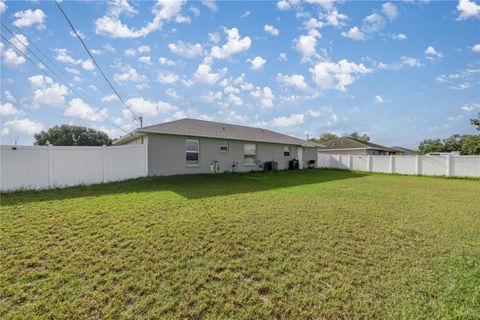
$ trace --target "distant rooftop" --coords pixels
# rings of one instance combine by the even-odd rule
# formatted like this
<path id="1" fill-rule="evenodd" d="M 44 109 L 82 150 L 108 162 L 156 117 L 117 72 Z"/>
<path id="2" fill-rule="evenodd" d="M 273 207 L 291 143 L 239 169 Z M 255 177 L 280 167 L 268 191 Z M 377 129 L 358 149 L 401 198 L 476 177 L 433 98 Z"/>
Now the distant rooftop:
<path id="1" fill-rule="evenodd" d="M 369 149 L 382 150 L 392 152 L 397 151 L 390 148 L 377 144 L 367 141 L 360 140 L 349 137 L 341 137 L 325 142 L 324 144 L 327 149 L 343 149 L 362 148 Z"/>

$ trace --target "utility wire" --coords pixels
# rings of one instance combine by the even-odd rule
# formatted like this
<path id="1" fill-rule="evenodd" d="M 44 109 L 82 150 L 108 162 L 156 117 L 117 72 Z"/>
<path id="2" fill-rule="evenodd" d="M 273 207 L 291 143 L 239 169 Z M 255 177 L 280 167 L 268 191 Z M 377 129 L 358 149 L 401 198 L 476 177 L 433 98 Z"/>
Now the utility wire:
<path id="1" fill-rule="evenodd" d="M 36 67 L 43 73 L 48 77 L 52 78 L 56 78 L 55 76 L 52 77 L 51 75 L 46 72 L 44 68 L 42 68 L 36 63 L 27 55 L 19 49 L 7 38 L 2 34 L 0 34 L 1 37 L 7 42 L 18 52 Z M 116 124 L 108 117 L 104 114 L 100 112 L 98 112 L 98 114 L 108 121 L 113 126 L 127 133 L 129 132 Z M 83 97 L 73 88 L 71 87 L 64 81 L 58 77 L 57 76 L 57 80 L 60 80 L 59 79 L 65 84 L 83 100 L 88 102 L 88 100 Z M 46 66 L 42 60 L 37 57 L 42 65 Z M 49 70 L 51 70 L 50 67 Z"/>
<path id="2" fill-rule="evenodd" d="M 141 125 L 142 123 L 142 117 L 138 116 L 130 107 L 119 94 L 101 68 L 98 64 L 85 43 L 78 33 L 70 20 L 64 11 L 61 7 L 57 0 L 55 0 L 55 4 L 62 14 L 67 21 L 70 27 L 77 37 L 92 60 L 97 68 L 99 70 L 103 77 L 115 94 L 119 99 L 132 114 L 134 116 L 135 120 L 140 120 Z"/>

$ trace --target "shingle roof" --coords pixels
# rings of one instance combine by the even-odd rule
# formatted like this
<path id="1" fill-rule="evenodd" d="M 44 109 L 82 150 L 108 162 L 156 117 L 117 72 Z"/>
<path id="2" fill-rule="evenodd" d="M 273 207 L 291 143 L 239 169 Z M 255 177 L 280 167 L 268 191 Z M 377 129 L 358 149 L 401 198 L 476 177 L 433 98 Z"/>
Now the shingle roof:
<path id="1" fill-rule="evenodd" d="M 225 139 L 249 141 L 274 143 L 296 145 L 300 145 L 306 147 L 322 147 L 322 145 L 311 142 L 265 129 L 236 125 L 222 123 L 202 120 L 185 118 L 178 120 L 154 125 L 141 128 L 134 131 L 136 133 L 156 133 L 189 136 L 217 138 Z M 119 144 L 123 137 L 116 142 Z"/>
<path id="2" fill-rule="evenodd" d="M 376 144 L 366 141 L 358 140 L 353 138 L 347 137 L 343 137 L 335 139 L 325 142 L 324 144 L 327 149 L 341 149 L 360 148 L 373 149 L 389 151 L 393 152 L 394 150 L 390 148 L 380 145 Z"/>

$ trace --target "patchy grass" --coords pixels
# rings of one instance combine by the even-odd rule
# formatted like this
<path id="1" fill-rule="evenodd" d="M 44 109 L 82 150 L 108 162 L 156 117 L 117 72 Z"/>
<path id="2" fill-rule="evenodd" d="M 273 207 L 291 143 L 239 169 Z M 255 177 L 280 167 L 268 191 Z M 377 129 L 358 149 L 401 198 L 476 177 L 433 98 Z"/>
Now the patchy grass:
<path id="1" fill-rule="evenodd" d="M 37 192 L 25 192 L 2 195 L 0 218 L 0 318 L 5 319 L 130 319 L 186 318 L 307 319 L 330 318 L 424 319 L 439 318 L 476 319 L 480 318 L 480 181 L 376 174 L 329 170 L 309 170 L 298 172 L 208 175 L 150 178 L 112 184 Z"/>

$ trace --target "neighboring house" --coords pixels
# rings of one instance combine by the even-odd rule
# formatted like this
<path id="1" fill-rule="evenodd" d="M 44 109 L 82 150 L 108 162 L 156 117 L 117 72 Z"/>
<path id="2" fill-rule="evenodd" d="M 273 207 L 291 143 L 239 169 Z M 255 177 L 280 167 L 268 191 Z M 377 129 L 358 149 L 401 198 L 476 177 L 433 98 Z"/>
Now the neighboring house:
<path id="1" fill-rule="evenodd" d="M 388 155 L 395 154 L 396 150 L 383 146 L 369 142 L 361 140 L 354 139 L 349 137 L 342 137 L 340 138 L 334 139 L 324 143 L 325 147 L 323 148 L 319 148 L 317 152 L 323 153 L 341 155 Z"/>
<path id="2" fill-rule="evenodd" d="M 413 150 L 397 146 L 394 146 L 390 148 L 394 150 L 398 153 L 396 154 L 405 155 L 413 155 L 417 154 L 417 152 Z"/>
<path id="3" fill-rule="evenodd" d="M 288 169 L 290 160 L 298 158 L 300 167 L 306 167 L 310 160 L 316 161 L 317 155 L 317 148 L 323 145 L 264 129 L 193 119 L 182 119 L 137 129 L 114 142 L 115 145 L 130 144 L 148 144 L 148 167 L 149 175 L 168 175 L 217 172 L 241 172 L 255 170 L 261 170 L 264 162 L 272 160 L 278 162 L 278 169 Z"/>

